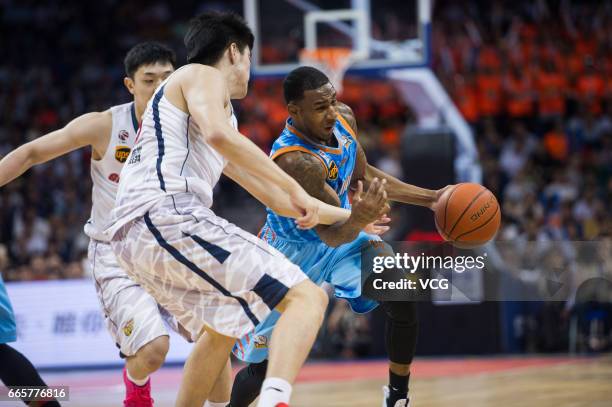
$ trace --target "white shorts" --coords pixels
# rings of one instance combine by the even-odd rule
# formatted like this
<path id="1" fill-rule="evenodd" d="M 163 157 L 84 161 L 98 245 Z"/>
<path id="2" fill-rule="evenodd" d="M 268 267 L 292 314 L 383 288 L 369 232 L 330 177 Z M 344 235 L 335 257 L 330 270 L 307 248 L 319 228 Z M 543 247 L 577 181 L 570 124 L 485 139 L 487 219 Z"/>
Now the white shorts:
<path id="1" fill-rule="evenodd" d="M 178 331 L 175 319 L 158 305 L 153 298 L 127 275 L 120 267 L 109 243 L 102 242 L 92 239 L 89 245 L 88 254 L 99 300 L 103 309 L 108 330 L 124 356 L 133 356 L 139 349 L 159 336 L 169 335 L 164 322 Z"/>
<path id="2" fill-rule="evenodd" d="M 301 270 L 268 244 L 216 215 L 193 194 L 186 193 L 165 197 L 143 217 L 139 218 L 120 229 L 111 244 L 119 262 L 129 275 L 151 294 L 161 306 L 175 316 L 180 323 L 195 339 L 206 325 L 222 335 L 238 338 L 253 330 L 284 297 L 289 289 L 308 278 Z"/>

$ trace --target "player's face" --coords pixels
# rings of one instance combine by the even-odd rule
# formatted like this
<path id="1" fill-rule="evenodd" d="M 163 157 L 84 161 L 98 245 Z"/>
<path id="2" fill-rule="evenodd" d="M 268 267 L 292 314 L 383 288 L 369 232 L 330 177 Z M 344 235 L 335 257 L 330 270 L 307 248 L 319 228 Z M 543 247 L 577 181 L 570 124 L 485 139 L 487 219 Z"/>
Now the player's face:
<path id="1" fill-rule="evenodd" d="M 297 103 L 298 107 L 298 114 L 302 129 L 311 137 L 324 141 L 329 140 L 332 136 L 337 114 L 336 109 L 336 91 L 331 83 L 327 83 L 319 88 L 305 91 L 303 99 Z"/>
<path id="2" fill-rule="evenodd" d="M 155 90 L 174 70 L 173 66 L 168 62 L 156 62 L 156 63 L 140 66 L 136 71 L 133 78 L 125 78 L 125 85 L 133 96 L 137 105 L 144 106 L 149 100 L 152 97 Z"/>
<path id="3" fill-rule="evenodd" d="M 235 90 L 235 94 L 230 97 L 233 99 L 240 99 L 244 98 L 247 94 L 248 90 L 248 83 L 250 78 L 251 58 L 251 51 L 247 45 L 242 52 L 238 52 L 237 47 L 234 55 L 236 55 L 234 69 L 235 67 L 237 89 Z"/>

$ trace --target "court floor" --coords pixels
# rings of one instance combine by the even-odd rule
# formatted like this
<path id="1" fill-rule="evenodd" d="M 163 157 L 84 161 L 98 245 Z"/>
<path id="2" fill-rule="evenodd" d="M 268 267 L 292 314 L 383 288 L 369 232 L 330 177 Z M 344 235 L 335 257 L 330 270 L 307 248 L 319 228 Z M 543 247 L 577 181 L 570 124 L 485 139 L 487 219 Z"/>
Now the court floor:
<path id="1" fill-rule="evenodd" d="M 445 407 L 449 406 L 496 407 L 612 407 L 612 355 L 587 358 L 549 357 L 505 358 L 419 359 L 414 363 L 410 387 L 413 400 L 412 407 Z M 343 362 L 338 363 L 320 362 L 309 363 L 300 374 L 292 402 L 292 407 L 379 407 L 381 403 L 381 387 L 386 381 L 387 370 L 385 361 Z M 67 406 L 108 407 L 121 405 L 123 389 L 120 369 L 99 371 L 49 373 L 44 375 L 50 385 L 70 385 L 70 401 L 62 404 Z M 156 407 L 172 407 L 181 376 L 181 368 L 164 368 L 153 376 L 153 392 Z M 0 402 L 0 406 L 18 406 L 14 403 Z"/>

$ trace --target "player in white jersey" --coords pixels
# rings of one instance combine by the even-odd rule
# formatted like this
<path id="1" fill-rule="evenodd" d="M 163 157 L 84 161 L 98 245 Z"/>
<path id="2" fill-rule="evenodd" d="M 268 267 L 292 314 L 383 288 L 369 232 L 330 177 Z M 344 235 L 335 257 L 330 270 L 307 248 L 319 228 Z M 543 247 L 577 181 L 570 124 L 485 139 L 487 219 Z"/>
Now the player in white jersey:
<path id="1" fill-rule="evenodd" d="M 169 345 L 168 333 L 162 319 L 163 310 L 159 309 L 155 300 L 127 275 L 119 266 L 104 231 L 108 225 L 115 200 L 121 170 L 134 144 L 141 116 L 156 87 L 174 71 L 175 53 L 167 47 L 154 43 L 141 43 L 131 48 L 125 59 L 126 77 L 123 82 L 134 98 L 133 102 L 113 107 L 106 111 L 86 114 L 75 119 L 63 128 L 43 136 L 18 148 L 0 161 L 0 186 L 4 185 L 17 177 L 34 165 L 46 162 L 76 149 L 88 146 L 92 147 L 91 173 L 93 184 L 91 217 L 85 226 L 85 232 L 91 239 L 88 253 L 99 299 L 106 319 L 108 329 L 126 360 L 124 375 L 126 390 L 125 406 L 152 406 L 149 376 L 163 364 Z M 230 396 L 224 395 L 222 399 L 227 400 Z"/>
<path id="2" fill-rule="evenodd" d="M 145 112 L 139 137 L 122 172 L 113 218 L 115 222 L 108 231 L 119 262 L 132 278 L 138 282 L 166 309 L 173 314 L 197 341 L 187 361 L 176 406 L 201 406 L 225 365 L 236 338 L 249 332 L 275 308 L 283 313 L 271 337 L 268 375 L 263 384 L 258 407 L 288 406 L 291 386 L 311 347 L 322 320 L 327 301 L 325 293 L 308 279 L 299 268 L 266 243 L 214 214 L 211 210 L 213 189 L 223 172 L 265 204 L 286 216 L 295 218 L 301 228 L 311 228 L 318 222 L 329 224 L 346 220 L 351 212 L 327 205 L 311 197 L 258 148 L 232 126 L 230 100 L 243 98 L 247 92 L 253 34 L 241 18 L 233 14 L 208 12 L 191 20 L 185 39 L 189 64 L 173 73 L 156 91 Z M 381 211 L 386 201 L 382 182 L 367 192 L 376 196 Z"/>

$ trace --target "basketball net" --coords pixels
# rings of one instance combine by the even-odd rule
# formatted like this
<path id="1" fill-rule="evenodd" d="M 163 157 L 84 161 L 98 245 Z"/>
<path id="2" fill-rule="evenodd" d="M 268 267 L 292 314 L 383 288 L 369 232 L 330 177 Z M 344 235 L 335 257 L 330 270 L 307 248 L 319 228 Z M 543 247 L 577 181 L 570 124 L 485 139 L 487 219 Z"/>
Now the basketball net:
<path id="1" fill-rule="evenodd" d="M 344 76 L 348 68 L 353 62 L 353 52 L 351 48 L 333 47 L 323 47 L 314 49 L 302 49 L 299 58 L 301 65 L 306 65 L 314 67 L 320 70 L 326 74 L 335 88 L 339 95 L 342 91 L 342 84 Z"/>

